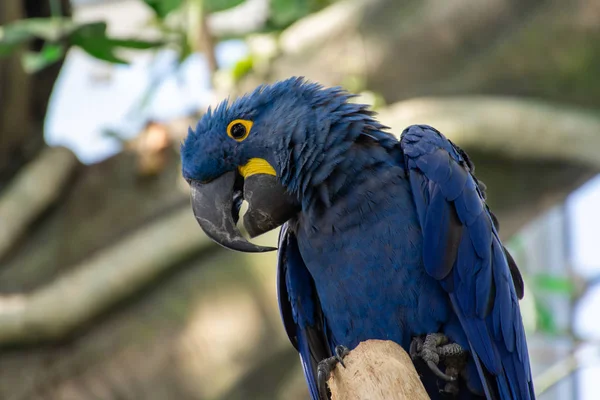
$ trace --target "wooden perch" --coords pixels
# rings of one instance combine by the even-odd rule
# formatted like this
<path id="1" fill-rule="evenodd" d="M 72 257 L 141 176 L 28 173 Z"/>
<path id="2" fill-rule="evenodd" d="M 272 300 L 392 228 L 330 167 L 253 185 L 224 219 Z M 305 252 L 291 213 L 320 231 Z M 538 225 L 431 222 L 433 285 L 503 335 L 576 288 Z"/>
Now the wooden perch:
<path id="1" fill-rule="evenodd" d="M 428 400 L 429 398 L 408 354 L 397 344 L 391 341 L 377 340 L 369 340 L 361 343 L 344 358 L 346 368 L 338 367 L 334 370 L 327 382 L 332 394 L 332 400 Z"/>

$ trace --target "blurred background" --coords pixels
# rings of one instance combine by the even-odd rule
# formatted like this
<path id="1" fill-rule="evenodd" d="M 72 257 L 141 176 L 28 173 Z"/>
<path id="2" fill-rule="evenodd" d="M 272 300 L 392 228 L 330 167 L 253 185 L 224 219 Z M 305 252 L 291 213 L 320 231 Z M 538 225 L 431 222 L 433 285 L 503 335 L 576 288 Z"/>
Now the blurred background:
<path id="1" fill-rule="evenodd" d="M 296 74 L 362 94 L 358 101 L 370 103 L 396 134 L 412 122 L 434 125 L 471 154 L 479 176 L 488 186 L 489 203 L 500 219 L 501 233 L 524 274 L 527 288 L 521 305 L 527 329 L 537 391 L 540 399 L 598 399 L 600 370 L 600 142 L 600 1 L 592 0 L 154 0 L 0 0 L 0 399 L 307 399 L 307 393 L 298 359 L 283 330 L 276 305 L 275 254 L 247 255 L 226 251 L 209 242 L 196 224 L 189 206 L 187 185 L 180 176 L 179 143 L 209 105 L 259 85 Z M 263 243 L 275 243 L 275 232 L 259 239 Z"/>

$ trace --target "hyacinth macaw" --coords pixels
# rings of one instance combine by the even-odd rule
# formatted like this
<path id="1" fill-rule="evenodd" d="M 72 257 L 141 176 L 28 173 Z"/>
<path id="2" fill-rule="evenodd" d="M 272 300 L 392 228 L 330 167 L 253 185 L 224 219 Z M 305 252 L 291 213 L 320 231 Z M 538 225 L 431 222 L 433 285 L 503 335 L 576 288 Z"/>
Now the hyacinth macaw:
<path id="1" fill-rule="evenodd" d="M 192 207 L 198 223 L 209 237 L 227 248 L 249 252 L 276 250 L 250 243 L 237 228 L 240 205 L 245 198 L 249 207 L 242 221 L 251 238 L 282 225 L 279 241 L 278 290 L 281 315 L 290 340 L 299 353 L 312 399 L 328 397 L 323 384 L 331 367 L 360 342 L 369 339 L 392 340 L 411 353 L 430 398 L 534 399 L 534 393 L 527 347 L 518 301 L 523 296 L 523 284 L 518 269 L 499 239 L 496 220 L 486 205 L 483 185 L 473 176 L 473 165 L 465 153 L 431 126 L 417 125 L 406 128 L 398 141 L 365 105 L 348 102 L 352 95 L 339 88 L 326 88 L 299 78 L 290 79 L 262 87 L 232 102 L 225 101 L 205 114 L 181 145 L 182 171 L 191 188 Z"/>

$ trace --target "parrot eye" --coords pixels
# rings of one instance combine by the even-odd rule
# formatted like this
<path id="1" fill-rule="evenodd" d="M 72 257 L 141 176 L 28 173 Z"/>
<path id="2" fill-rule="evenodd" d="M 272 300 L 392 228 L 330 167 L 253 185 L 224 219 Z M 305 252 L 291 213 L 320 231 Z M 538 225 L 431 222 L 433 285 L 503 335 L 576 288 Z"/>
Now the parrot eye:
<path id="1" fill-rule="evenodd" d="M 248 136 L 253 123 L 251 121 L 238 119 L 233 121 L 229 124 L 227 128 L 227 132 L 228 136 L 237 141 L 240 142 L 246 139 Z"/>

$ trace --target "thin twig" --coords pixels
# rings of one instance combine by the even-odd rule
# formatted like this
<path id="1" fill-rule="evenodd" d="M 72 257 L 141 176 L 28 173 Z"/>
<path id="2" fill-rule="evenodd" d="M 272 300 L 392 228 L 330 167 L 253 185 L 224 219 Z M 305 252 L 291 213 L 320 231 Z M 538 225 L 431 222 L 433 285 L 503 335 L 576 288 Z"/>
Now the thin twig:
<path id="1" fill-rule="evenodd" d="M 560 360 L 545 370 L 545 371 L 534 378 L 536 396 L 539 396 L 578 370 L 592 365 L 596 365 L 600 363 L 600 359 L 598 356 L 598 352 L 600 352 L 600 346 L 596 345 L 595 348 L 595 357 L 590 357 L 589 354 L 591 350 L 589 346 L 585 348 L 579 347 L 579 349 L 572 352 L 565 358 Z M 583 354 L 584 352 L 588 353 L 587 357 Z"/>

